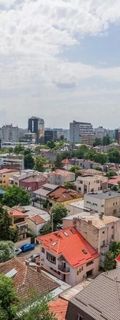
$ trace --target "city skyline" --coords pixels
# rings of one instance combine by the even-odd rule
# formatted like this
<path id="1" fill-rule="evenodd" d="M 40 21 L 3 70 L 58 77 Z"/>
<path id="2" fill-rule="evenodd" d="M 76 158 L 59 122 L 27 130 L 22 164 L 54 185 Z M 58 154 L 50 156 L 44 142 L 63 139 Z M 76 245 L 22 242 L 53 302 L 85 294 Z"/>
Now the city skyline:
<path id="1" fill-rule="evenodd" d="M 120 69 L 119 46 L 120 18 L 120 1 L 107 0 L 102 3 L 98 0 L 53 0 L 10 0 L 0 0 L 0 32 L 1 36 L 0 57 L 0 126 L 5 123 L 12 123 L 21 127 L 26 127 L 28 118 L 35 114 L 37 116 L 44 119 L 47 127 L 68 127 L 72 120 L 91 122 L 95 128 L 100 125 L 111 129 L 119 127 L 120 109 Z"/>

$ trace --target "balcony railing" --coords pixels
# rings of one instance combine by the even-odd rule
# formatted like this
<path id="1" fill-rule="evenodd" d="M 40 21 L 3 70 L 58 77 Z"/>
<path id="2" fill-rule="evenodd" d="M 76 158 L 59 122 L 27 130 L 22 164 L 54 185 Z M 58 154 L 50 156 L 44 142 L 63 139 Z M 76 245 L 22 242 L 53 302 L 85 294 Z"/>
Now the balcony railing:
<path id="1" fill-rule="evenodd" d="M 58 269 L 61 273 L 66 274 L 70 273 L 70 268 L 69 267 L 65 267 L 61 265 L 58 265 Z"/>

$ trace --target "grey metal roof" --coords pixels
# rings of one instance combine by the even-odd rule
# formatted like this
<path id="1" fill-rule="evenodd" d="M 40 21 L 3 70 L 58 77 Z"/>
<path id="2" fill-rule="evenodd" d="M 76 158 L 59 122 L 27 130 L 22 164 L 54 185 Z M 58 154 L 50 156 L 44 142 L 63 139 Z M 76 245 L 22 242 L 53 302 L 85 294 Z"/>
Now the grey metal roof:
<path id="1" fill-rule="evenodd" d="M 45 184 L 39 189 L 33 192 L 33 194 L 40 196 L 46 196 L 52 191 L 56 189 L 57 189 L 58 185 L 56 185 L 47 183 Z"/>
<path id="2" fill-rule="evenodd" d="M 120 193 L 112 191 L 107 191 L 109 192 L 103 192 L 89 193 L 85 196 L 87 196 L 87 195 L 97 199 L 102 199 L 100 200 L 104 199 L 108 199 L 116 197 L 119 197 L 120 199 Z"/>
<path id="3" fill-rule="evenodd" d="M 103 273 L 100 275 L 94 280 L 73 299 L 71 301 L 72 305 L 83 311 L 94 319 L 97 320 L 120 320 L 120 268 L 116 268 L 116 269 L 109 272 Z"/>

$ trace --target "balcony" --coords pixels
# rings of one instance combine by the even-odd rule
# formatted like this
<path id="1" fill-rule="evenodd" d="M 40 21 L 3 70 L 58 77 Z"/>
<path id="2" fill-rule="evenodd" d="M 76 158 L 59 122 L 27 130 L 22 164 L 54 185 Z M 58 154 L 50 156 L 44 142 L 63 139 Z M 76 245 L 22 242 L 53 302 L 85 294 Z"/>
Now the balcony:
<path id="1" fill-rule="evenodd" d="M 20 223 L 16 223 L 16 226 L 18 230 L 18 234 L 21 235 L 27 233 L 28 229 L 28 224 L 25 222 L 18 222 Z"/>
<path id="2" fill-rule="evenodd" d="M 70 273 L 70 268 L 63 265 L 58 265 L 58 269 L 61 273 L 66 274 Z"/>

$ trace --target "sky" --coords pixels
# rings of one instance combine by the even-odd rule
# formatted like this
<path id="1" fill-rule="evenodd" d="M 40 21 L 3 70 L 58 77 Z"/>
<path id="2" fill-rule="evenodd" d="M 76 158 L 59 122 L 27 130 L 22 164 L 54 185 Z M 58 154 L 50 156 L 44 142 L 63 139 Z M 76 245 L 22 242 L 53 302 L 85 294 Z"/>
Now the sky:
<path id="1" fill-rule="evenodd" d="M 73 120 L 82 121 L 89 121 L 96 127 L 100 125 L 109 128 L 115 128 L 120 127 L 120 0 L 0 0 L 0 125 L 13 123 L 22 127 L 27 127 L 27 121 L 30 116 L 38 116 L 45 119 L 45 123 L 46 127 L 69 127 L 69 122 Z"/>

